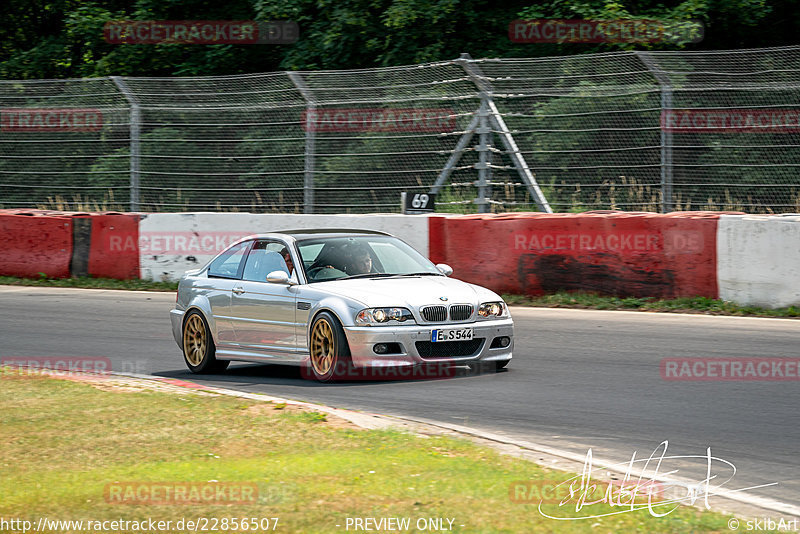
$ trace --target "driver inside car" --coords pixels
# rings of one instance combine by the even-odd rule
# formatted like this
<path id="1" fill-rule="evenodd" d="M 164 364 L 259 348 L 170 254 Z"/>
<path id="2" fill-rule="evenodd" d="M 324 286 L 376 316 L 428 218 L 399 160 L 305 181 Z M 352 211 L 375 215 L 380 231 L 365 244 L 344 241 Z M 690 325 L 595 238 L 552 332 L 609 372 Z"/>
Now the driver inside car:
<path id="1" fill-rule="evenodd" d="M 372 272 L 372 258 L 368 251 L 364 249 L 359 248 L 353 250 L 350 255 L 349 261 L 345 267 L 345 272 L 349 275 L 366 274 Z"/>

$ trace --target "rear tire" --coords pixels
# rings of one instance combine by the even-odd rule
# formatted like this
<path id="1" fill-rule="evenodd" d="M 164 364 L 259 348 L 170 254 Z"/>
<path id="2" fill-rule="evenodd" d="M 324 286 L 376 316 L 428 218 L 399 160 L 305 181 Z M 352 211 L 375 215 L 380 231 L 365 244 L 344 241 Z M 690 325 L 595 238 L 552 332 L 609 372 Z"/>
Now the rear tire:
<path id="1" fill-rule="evenodd" d="M 310 329 L 309 348 L 310 355 L 308 365 L 309 377 L 322 382 L 326 382 L 347 377 L 347 371 L 352 368 L 349 347 L 342 328 L 338 320 L 328 312 L 322 312 L 315 319 Z"/>
<path id="2" fill-rule="evenodd" d="M 200 312 L 195 309 L 186 314 L 183 324 L 182 344 L 185 363 L 191 372 L 197 374 L 204 374 L 224 371 L 229 365 L 230 361 L 223 361 L 215 359 L 215 347 L 208 323 Z"/>

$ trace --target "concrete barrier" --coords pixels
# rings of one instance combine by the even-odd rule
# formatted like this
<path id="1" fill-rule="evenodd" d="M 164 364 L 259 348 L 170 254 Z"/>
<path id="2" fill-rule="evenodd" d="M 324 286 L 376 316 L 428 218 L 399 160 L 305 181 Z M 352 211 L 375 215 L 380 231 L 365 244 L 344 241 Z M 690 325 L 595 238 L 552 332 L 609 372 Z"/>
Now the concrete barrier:
<path id="1" fill-rule="evenodd" d="M 70 212 L 14 209 L 10 210 L 0 210 L 0 274 L 28 277 L 38 277 L 40 272 L 54 278 L 87 276 L 105 278 L 130 279 L 139 278 L 138 226 L 139 215 L 135 214 Z M 118 241 L 128 241 L 130 250 L 126 251 L 112 246 Z"/>
<path id="2" fill-rule="evenodd" d="M 38 278 L 42 272 L 49 277 L 66 277 L 70 275 L 70 266 L 72 255 L 72 218 L 68 216 L 41 216 L 40 214 L 22 210 L 0 211 L 0 271 L 0 275 Z"/>
<path id="3" fill-rule="evenodd" d="M 717 245 L 717 264 L 720 298 L 741 304 L 771 307 L 800 306 L 800 214 L 770 216 L 746 215 L 725 215 L 720 218 Z"/>
<path id="4" fill-rule="evenodd" d="M 326 228 L 343 228 L 376 230 L 390 233 L 402 239 L 424 254 L 428 255 L 428 228 L 427 217 L 386 214 L 364 215 L 316 215 L 282 214 L 216 213 L 161 213 L 157 214 L 142 214 L 139 229 L 140 274 L 142 279 L 161 280 L 176 280 L 187 270 L 199 268 L 231 243 L 247 235 L 291 229 Z"/>
<path id="5" fill-rule="evenodd" d="M 139 240 L 139 214 L 102 213 L 89 215 L 91 223 L 87 267 L 87 275 L 94 277 L 121 279 L 136 279 L 140 277 L 139 254 L 138 246 L 131 247 L 120 246 L 124 244 L 136 244 Z"/>
<path id="6" fill-rule="evenodd" d="M 618 212 L 591 212 L 579 214 L 495 214 L 456 216 L 247 214 L 243 213 L 183 213 L 147 214 L 85 213 L 0 209 L 0 274 L 35 278 L 42 272 L 51 277 L 82 276 L 176 280 L 184 271 L 202 266 L 219 251 L 243 236 L 287 229 L 320 228 L 346 228 L 380 230 L 399 236 L 434 261 L 451 264 L 458 278 L 490 287 L 496 291 L 534 295 L 562 290 L 581 290 L 613 295 L 662 297 L 699 296 L 717 297 L 742 304 L 776 307 L 800 305 L 800 214 L 763 216 L 709 212 L 680 212 L 669 214 Z"/>
<path id="7" fill-rule="evenodd" d="M 430 217 L 430 256 L 433 261 L 448 263 L 454 268 L 456 277 L 486 286 L 498 292 L 537 295 L 563 290 L 577 290 L 609 295 L 670 298 L 685 296 L 717 296 L 716 269 L 716 234 L 718 214 L 707 212 L 680 212 L 665 214 L 602 211 L 577 214 L 545 214 L 539 213 Z"/>

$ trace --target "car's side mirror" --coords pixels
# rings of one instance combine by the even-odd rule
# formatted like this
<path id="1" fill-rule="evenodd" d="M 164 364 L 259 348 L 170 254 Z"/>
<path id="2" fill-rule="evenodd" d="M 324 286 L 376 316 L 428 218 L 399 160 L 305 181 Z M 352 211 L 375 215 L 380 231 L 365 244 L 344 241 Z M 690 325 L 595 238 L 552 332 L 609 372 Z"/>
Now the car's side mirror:
<path id="1" fill-rule="evenodd" d="M 266 281 L 270 283 L 281 284 L 291 284 L 289 275 L 285 271 L 279 270 L 271 272 L 266 276 Z"/>
<path id="2" fill-rule="evenodd" d="M 446 264 L 440 263 L 441 264 L 436 264 L 436 268 L 443 274 L 446 276 L 450 276 L 453 272 L 453 270 L 450 266 Z"/>

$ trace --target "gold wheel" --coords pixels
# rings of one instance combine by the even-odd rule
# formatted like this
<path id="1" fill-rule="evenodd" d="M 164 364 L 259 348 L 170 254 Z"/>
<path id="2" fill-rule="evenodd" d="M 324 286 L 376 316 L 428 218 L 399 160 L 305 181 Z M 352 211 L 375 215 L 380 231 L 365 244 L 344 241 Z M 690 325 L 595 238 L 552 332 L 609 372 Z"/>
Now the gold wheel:
<path id="1" fill-rule="evenodd" d="M 193 366 L 199 366 L 202 362 L 206 354 L 208 341 L 208 337 L 207 330 L 203 321 L 199 314 L 195 313 L 188 318 L 184 327 L 183 342 L 184 353 L 188 362 Z"/>
<path id="2" fill-rule="evenodd" d="M 311 364 L 314 370 L 318 375 L 323 376 L 327 375 L 331 371 L 336 359 L 336 345 L 334 332 L 331 323 L 325 318 L 320 318 L 315 322 L 311 337 L 311 343 L 310 356 Z"/>

